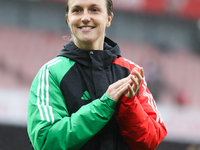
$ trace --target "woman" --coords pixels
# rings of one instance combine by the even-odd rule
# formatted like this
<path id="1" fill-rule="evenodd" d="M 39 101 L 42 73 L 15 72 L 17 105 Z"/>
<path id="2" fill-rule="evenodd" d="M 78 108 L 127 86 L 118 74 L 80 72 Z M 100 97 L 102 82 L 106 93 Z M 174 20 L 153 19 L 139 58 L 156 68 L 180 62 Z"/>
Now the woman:
<path id="1" fill-rule="evenodd" d="M 154 149 L 162 140 L 166 135 L 166 130 L 152 96 L 147 87 L 144 76 L 143 69 L 137 65 L 121 57 L 120 50 L 117 44 L 105 37 L 105 28 L 109 27 L 113 18 L 112 7 L 112 0 L 67 0 L 66 19 L 74 39 L 66 44 L 63 49 L 56 58 L 45 64 L 40 70 L 33 81 L 30 92 L 28 110 L 28 133 L 32 144 L 35 150 L 45 149 L 48 150 L 64 150 L 68 149 L 73 150 L 79 149 L 86 150 L 126 150 L 130 149 L 139 150 Z"/>

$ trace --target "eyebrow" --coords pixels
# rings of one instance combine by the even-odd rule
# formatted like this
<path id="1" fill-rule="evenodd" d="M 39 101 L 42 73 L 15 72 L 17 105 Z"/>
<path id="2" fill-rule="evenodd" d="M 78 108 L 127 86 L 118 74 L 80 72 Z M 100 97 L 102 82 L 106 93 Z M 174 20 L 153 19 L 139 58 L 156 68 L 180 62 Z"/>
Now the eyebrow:
<path id="1" fill-rule="evenodd" d="M 92 4 L 88 7 L 95 7 L 96 6 L 101 7 L 101 5 L 96 4 Z M 71 7 L 74 8 L 78 8 L 83 7 L 79 5 L 75 5 Z"/>
<path id="2" fill-rule="evenodd" d="M 95 7 L 93 6 L 102 6 L 97 4 L 93 4 L 89 6 Z"/>

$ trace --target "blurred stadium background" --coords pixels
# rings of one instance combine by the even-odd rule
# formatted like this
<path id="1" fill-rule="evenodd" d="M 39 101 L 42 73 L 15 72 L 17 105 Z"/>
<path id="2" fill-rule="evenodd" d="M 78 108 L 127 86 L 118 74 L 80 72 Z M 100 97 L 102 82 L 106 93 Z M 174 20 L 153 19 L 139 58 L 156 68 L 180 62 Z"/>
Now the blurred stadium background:
<path id="1" fill-rule="evenodd" d="M 114 18 L 111 26 L 106 32 L 107 36 L 118 42 L 121 48 L 123 56 L 135 62 L 144 67 L 146 77 L 149 89 L 153 94 L 168 131 L 168 135 L 155 150 L 200 150 L 200 51 L 200 0 L 113 0 L 114 4 Z M 29 141 L 26 130 L 26 125 L 27 109 L 29 90 L 32 80 L 42 65 L 57 55 L 64 45 L 69 39 L 63 36 L 69 37 L 70 33 L 69 29 L 65 22 L 65 0 L 0 0 L 0 150 L 29 150 Z"/>

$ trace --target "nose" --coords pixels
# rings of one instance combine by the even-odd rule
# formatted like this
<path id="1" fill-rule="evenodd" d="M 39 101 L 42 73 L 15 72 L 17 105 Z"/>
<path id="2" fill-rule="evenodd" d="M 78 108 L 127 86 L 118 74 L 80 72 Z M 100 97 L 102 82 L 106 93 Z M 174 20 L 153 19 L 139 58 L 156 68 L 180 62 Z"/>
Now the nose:
<path id="1" fill-rule="evenodd" d="M 81 20 L 84 24 L 88 24 L 86 23 L 90 22 L 91 18 L 90 15 L 87 10 L 84 10 L 83 16 L 82 16 Z"/>

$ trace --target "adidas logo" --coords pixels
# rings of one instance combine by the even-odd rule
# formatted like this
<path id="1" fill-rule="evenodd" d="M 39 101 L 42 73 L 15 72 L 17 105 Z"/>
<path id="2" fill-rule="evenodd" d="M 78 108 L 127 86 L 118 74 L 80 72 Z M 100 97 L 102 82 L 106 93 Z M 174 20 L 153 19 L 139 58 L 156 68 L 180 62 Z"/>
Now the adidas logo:
<path id="1" fill-rule="evenodd" d="M 83 100 L 91 100 L 91 97 L 89 93 L 87 92 L 89 91 L 86 91 L 82 94 L 84 95 L 80 98 Z"/>

